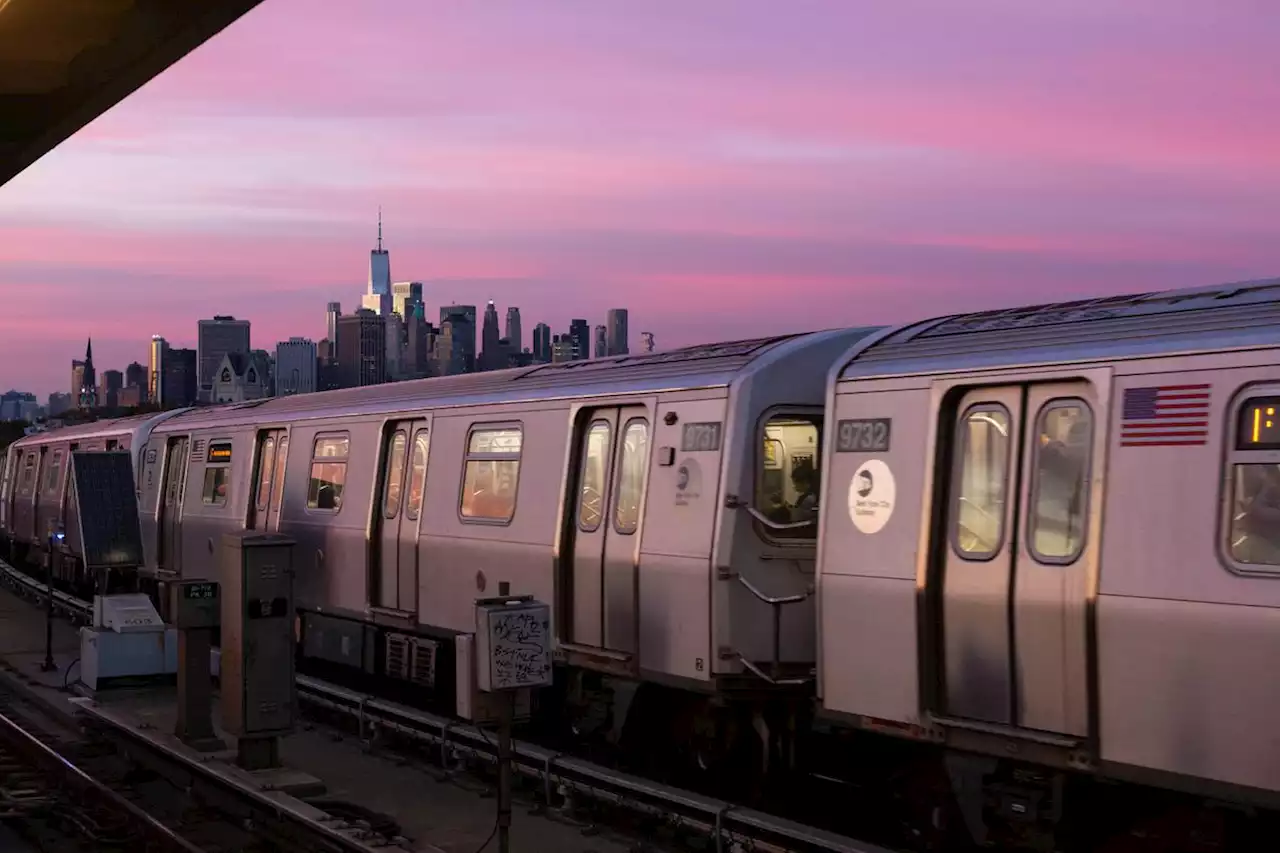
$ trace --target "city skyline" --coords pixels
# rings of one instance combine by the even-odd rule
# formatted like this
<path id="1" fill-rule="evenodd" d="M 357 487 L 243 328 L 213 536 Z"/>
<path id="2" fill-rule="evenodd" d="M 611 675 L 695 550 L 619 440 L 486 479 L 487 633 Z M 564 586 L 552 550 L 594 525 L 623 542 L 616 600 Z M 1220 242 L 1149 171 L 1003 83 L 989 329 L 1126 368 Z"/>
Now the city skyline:
<path id="1" fill-rule="evenodd" d="M 657 331 L 660 347 L 826 326 L 900 321 L 939 313 L 1263 277 L 1280 273 L 1280 83 L 1271 70 L 1280 21 L 1261 6 L 1236 6 L 1230 16 L 1209 4 L 972 1 L 959 10 L 915 0 L 892 4 L 729 2 L 608 9 L 581 1 L 546 8 L 499 1 L 479 6 L 380 0 L 375 9 L 274 0 L 263 5 L 0 190 L 0 389 L 63 390 L 67 364 L 93 336 L 97 361 L 114 369 L 143 358 L 150 334 L 192 346 L 195 320 L 222 312 L 251 320 L 255 345 L 323 334 L 323 305 L 336 298 L 348 312 L 365 279 L 376 208 L 382 206 L 395 279 L 423 280 L 427 303 L 519 305 L 528 331 L 539 320 L 562 330 L 573 317 L 599 318 L 614 304 L 633 309 L 632 329 Z"/>

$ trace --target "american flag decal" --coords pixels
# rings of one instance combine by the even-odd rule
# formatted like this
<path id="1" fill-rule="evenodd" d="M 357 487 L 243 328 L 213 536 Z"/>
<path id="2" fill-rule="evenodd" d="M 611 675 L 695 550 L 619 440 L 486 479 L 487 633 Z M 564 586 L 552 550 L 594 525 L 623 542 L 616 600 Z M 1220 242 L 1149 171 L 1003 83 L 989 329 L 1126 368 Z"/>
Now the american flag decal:
<path id="1" fill-rule="evenodd" d="M 1210 384 L 1195 384 L 1129 388 L 1124 391 L 1120 446 L 1185 446 L 1206 445 L 1209 422 Z"/>

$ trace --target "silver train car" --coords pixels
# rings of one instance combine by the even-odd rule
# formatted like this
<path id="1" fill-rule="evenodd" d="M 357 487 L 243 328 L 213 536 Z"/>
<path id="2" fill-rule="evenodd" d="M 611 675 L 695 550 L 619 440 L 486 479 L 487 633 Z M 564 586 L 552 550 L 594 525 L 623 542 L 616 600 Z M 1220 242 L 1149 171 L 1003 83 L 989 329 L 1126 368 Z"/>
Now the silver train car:
<path id="1" fill-rule="evenodd" d="M 0 529 L 3 533 L 11 563 L 20 568 L 31 562 L 41 562 L 48 550 L 50 525 L 65 525 L 65 547 L 58 549 L 59 558 L 55 560 L 55 578 L 69 584 L 79 584 L 86 580 L 78 564 L 79 544 L 75 504 L 70 495 L 70 454 L 74 451 L 130 451 L 137 472 L 140 451 L 156 425 L 180 414 L 182 409 L 75 425 L 27 436 L 12 443 L 6 450 L 0 482 Z"/>
<path id="2" fill-rule="evenodd" d="M 574 676 L 565 691 L 576 730 L 596 728 L 615 741 L 630 718 L 647 727 L 634 751 L 642 757 L 674 736 L 649 728 L 723 713 L 713 698 L 738 689 L 758 696 L 787 695 L 802 707 L 812 694 L 816 633 L 812 594 L 816 539 L 817 466 L 827 371 L 842 351 L 871 330 L 851 329 L 696 347 L 682 350 L 407 382 L 191 410 L 156 425 L 141 452 L 138 486 L 147 571 L 158 580 L 217 577 L 216 553 L 221 533 L 248 528 L 281 532 L 297 540 L 295 585 L 303 661 L 415 685 L 464 718 L 483 716 L 469 658 L 475 601 L 508 583 L 512 594 L 529 594 L 553 605 L 559 660 Z M 759 726 L 747 726 L 744 736 L 760 741 Z"/>
<path id="3" fill-rule="evenodd" d="M 1280 653 L 1280 280 L 949 317 L 882 331 L 855 344 L 829 378 L 818 572 L 819 714 L 841 725 L 946 746 L 949 778 L 968 822 L 981 822 L 983 796 L 1034 822 L 1060 807 L 1055 785 L 1076 772 L 1275 808 L 1280 800 L 1280 742 L 1269 724 L 1280 697 L 1273 666 Z M 1048 770 L 1035 785 L 1004 773 L 1020 763 Z"/>

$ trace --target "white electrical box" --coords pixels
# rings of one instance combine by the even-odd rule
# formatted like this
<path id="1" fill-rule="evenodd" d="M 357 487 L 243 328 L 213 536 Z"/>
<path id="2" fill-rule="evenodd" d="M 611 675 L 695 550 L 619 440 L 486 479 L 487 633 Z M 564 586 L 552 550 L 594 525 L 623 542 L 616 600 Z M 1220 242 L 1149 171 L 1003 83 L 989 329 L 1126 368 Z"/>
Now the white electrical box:
<path id="1" fill-rule="evenodd" d="M 94 596 L 94 626 L 118 633 L 149 633 L 165 631 L 166 627 L 148 596 L 144 594 L 118 594 L 107 596 Z"/>
<path id="2" fill-rule="evenodd" d="M 525 595 L 478 600 L 476 607 L 476 654 L 477 686 L 483 692 L 499 692 L 547 687 L 553 683 L 550 607 Z"/>

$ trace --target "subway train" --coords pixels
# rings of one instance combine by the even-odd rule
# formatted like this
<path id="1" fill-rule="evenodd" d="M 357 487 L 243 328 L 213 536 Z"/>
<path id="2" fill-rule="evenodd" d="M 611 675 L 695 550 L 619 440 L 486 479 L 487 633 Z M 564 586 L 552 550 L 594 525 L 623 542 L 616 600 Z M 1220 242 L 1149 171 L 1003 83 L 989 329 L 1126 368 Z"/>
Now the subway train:
<path id="1" fill-rule="evenodd" d="M 470 657 L 474 602 L 503 584 L 553 604 L 558 686 L 538 704 L 580 738 L 601 742 L 649 771 L 681 764 L 745 783 L 803 768 L 819 776 L 901 781 L 926 820 L 973 839 L 1051 839 L 1072 813 L 1099 822 L 1105 801 L 1163 793 L 1216 826 L 1280 803 L 1280 742 L 1267 725 L 1280 693 L 1269 667 L 1280 651 L 1280 279 L 959 315 L 894 326 L 813 333 L 202 408 L 121 422 L 134 452 L 146 559 L 140 582 L 215 576 L 218 535 L 249 527 L 294 537 L 300 661 L 408 687 L 470 720 L 488 715 Z M 39 522 L 65 503 L 65 471 L 53 461 L 84 435 L 65 430 L 25 438 L 10 447 L 0 488 L 0 519 L 12 541 L 37 554 Z"/>

